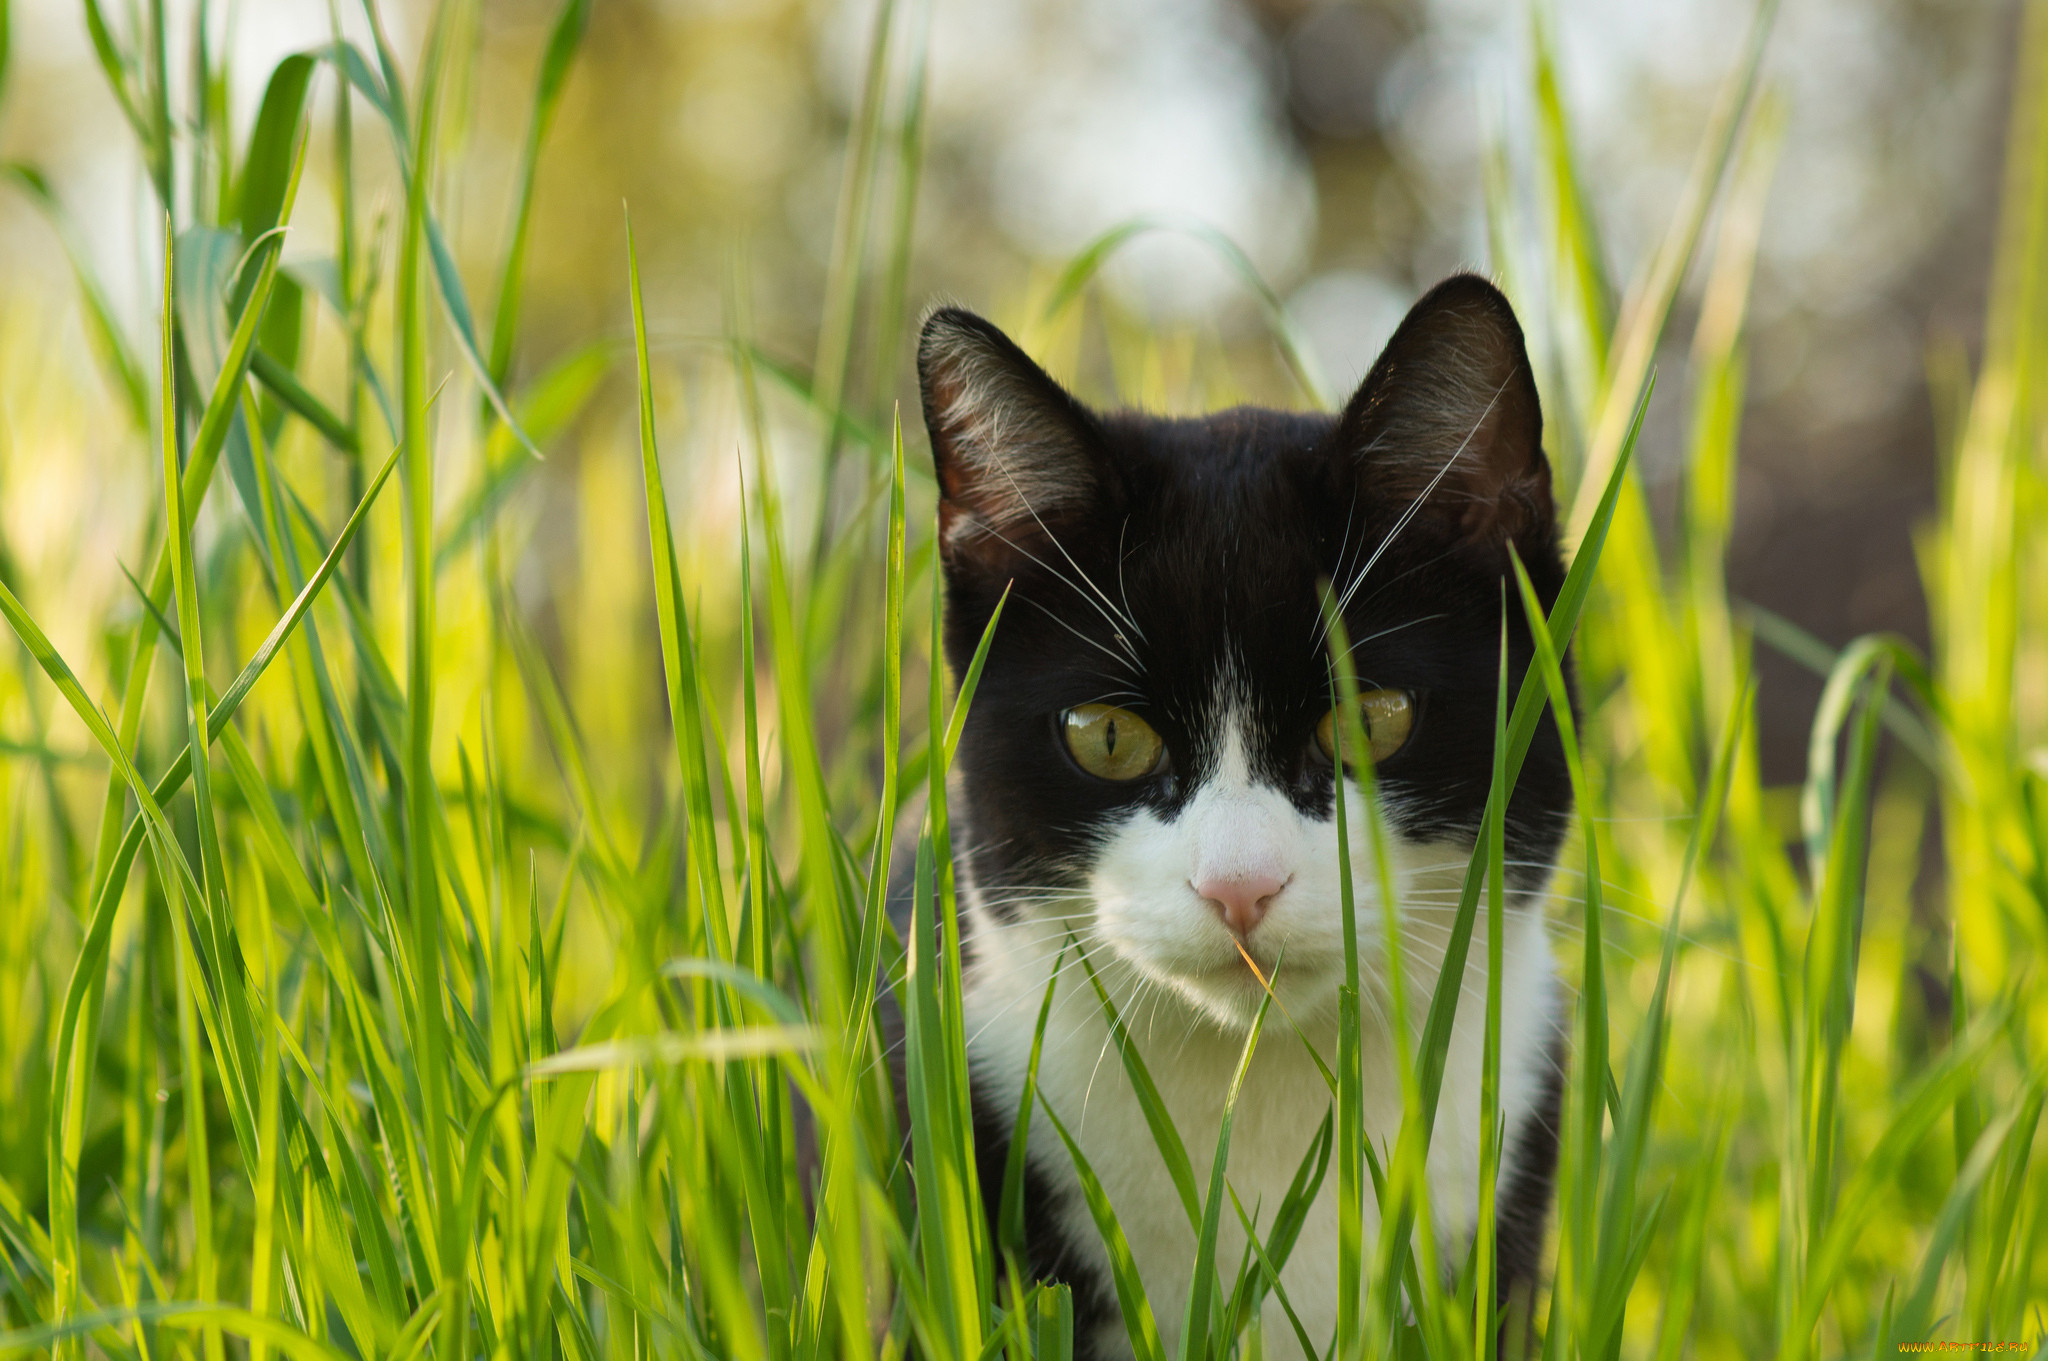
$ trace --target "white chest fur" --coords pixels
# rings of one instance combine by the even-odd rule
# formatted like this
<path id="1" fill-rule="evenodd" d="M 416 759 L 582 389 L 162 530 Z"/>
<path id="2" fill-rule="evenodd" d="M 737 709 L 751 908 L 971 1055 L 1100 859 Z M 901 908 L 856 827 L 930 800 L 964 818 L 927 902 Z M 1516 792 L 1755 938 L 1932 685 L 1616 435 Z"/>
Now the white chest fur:
<path id="1" fill-rule="evenodd" d="M 1178 1344 L 1197 1240 L 1106 1027 L 1096 994 L 1069 952 L 1047 1025 L 1038 1078 L 1040 1092 L 1075 1136 L 1118 1215 L 1169 1354 Z M 1230 1079 L 1241 1054 L 1245 1031 L 1116 961 L 1100 943 L 1091 957 L 1120 1010 L 1205 1187 Z M 1230 1184 L 1264 1237 L 1332 1101 L 1326 1083 L 1294 1029 L 1271 1014 L 1238 1101 L 1228 1168 Z M 996 1105 L 1005 1123 L 1014 1120 L 1038 1010 L 1061 942 L 1043 919 L 1006 923 L 973 908 L 974 958 L 964 995 L 970 1051 L 981 1096 Z M 1428 1167 L 1439 1243 L 1450 1249 L 1469 1241 L 1476 1213 L 1483 1015 L 1485 936 L 1481 919 L 1450 1048 Z M 1540 1096 L 1553 1055 L 1557 1008 L 1553 960 L 1540 911 L 1511 911 L 1504 940 L 1502 1102 L 1508 1145 Z M 1318 1348 L 1333 1334 L 1337 1318 L 1338 1181 L 1333 1164 L 1281 1275 L 1290 1301 Z M 1032 1163 L 1058 1192 L 1060 1228 L 1108 1290 L 1108 1263 L 1067 1152 L 1043 1114 L 1035 1112 L 1029 1142 Z M 1401 1121 L 1401 1100 L 1391 1036 L 1368 1002 L 1362 1061 L 1366 1135 L 1379 1150 L 1392 1146 Z M 1315 1049 L 1334 1067 L 1337 1050 L 1333 988 L 1327 1005 L 1281 990 Z M 1435 981 L 1435 959 L 1418 932 L 1410 966 L 1411 1013 L 1418 1025 Z M 1217 1259 L 1228 1276 L 1244 1253 L 1244 1233 L 1226 1205 Z M 1292 1332 L 1276 1307 L 1267 1307 L 1269 1343 L 1292 1355 Z M 1122 1324 L 1112 1320 L 1096 1343 L 1105 1356 L 1130 1354 Z M 1378 1212 L 1369 1191 L 1363 1209 L 1367 1245 L 1377 1234 Z M 1361 912 L 1361 936 L 1375 935 Z"/>

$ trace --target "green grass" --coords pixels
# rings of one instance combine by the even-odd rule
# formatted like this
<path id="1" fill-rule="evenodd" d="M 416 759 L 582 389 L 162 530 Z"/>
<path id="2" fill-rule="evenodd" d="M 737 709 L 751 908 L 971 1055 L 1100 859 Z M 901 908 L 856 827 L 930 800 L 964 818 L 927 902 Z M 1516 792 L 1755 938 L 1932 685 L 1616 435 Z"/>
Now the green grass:
<path id="1" fill-rule="evenodd" d="M 437 10 L 410 85 L 381 36 L 288 59 L 271 73 L 202 69 L 204 98 L 172 110 L 159 4 L 130 30 L 87 3 L 95 52 L 167 207 L 155 374 L 130 347 L 47 179 L 32 165 L 5 168 L 64 237 L 138 483 L 156 506 L 132 594 L 78 629 L 65 582 L 26 577 L 0 542 L 0 1355 L 1064 1358 L 1072 1352 L 1072 1300 L 1030 1279 L 1018 1256 L 1021 1184 L 1014 1165 L 990 1238 L 974 1173 L 945 783 L 980 664 L 958 680 L 938 665 L 930 483 L 892 414 L 917 299 L 904 294 L 924 133 L 923 33 L 889 3 L 878 10 L 835 232 L 815 362 L 809 371 L 764 352 L 736 281 L 724 343 L 685 359 L 654 353 L 628 237 L 639 448 L 591 436 L 568 475 L 590 524 L 584 555 L 555 586 L 571 615 L 544 647 L 510 584 L 532 530 L 520 510 L 536 456 L 592 397 L 613 355 L 593 338 L 554 369 L 515 383 L 535 169 L 590 13 L 566 0 L 536 76 L 486 349 L 440 220 L 445 92 L 461 86 L 474 53 L 473 8 Z M 1453 958 L 1499 959 L 1502 798 L 1576 648 L 1583 720 L 1563 725 L 1580 802 L 1553 908 L 1576 999 L 1548 1273 L 1509 1328 L 1547 1359 L 1882 1356 L 1911 1341 L 2024 1342 L 2037 1355 L 2048 1323 L 2048 1176 L 2030 1175 L 2047 1082 L 2048 1009 L 2035 985 L 2048 932 L 2048 563 L 2038 449 L 2048 428 L 2048 17 L 2032 11 L 2016 82 L 1992 312 L 1976 372 L 1951 373 L 1940 511 L 1920 540 L 1933 654 L 1860 639 L 1838 655 L 1731 598 L 1724 583 L 1757 228 L 1785 120 L 1758 85 L 1768 5 L 1704 140 L 1692 179 L 1635 287 L 1606 275 L 1546 40 L 1526 73 L 1537 162 L 1489 166 L 1494 267 L 1531 324 L 1563 505 L 1570 507 L 1571 579 L 1548 620 L 1520 582 L 1541 647 L 1518 694 L 1502 685 L 1492 799 L 1461 902 L 1446 922 Z M 1344 1216 L 1338 1357 L 1493 1357 L 1489 1220 L 1472 1245 L 1437 1241 L 1422 1173 L 1456 1010 L 1483 1005 L 1487 1111 L 1498 1111 L 1499 999 L 1393 980 L 1405 1117 L 1390 1145 L 1365 1139 L 1359 1106 L 1359 946 L 1348 934 L 1330 1109 L 1291 1193 L 1269 1213 L 1238 1202 L 1225 1147 L 1187 1147 L 1101 994 L 1201 1251 L 1179 1332 L 1187 1356 L 1293 1355 L 1303 1338 L 1280 1281 L 1301 1210 L 1334 1177 Z M 1129 223 L 1047 273 L 1019 315 L 1005 318 L 1039 352 L 1104 344 L 1130 398 L 1325 399 L 1314 360 L 1244 256 L 1189 224 Z M 1164 225 L 1210 243 L 1244 279 L 1271 340 L 1256 354 L 1149 329 L 1092 290 L 1098 266 L 1132 236 Z M 1751 660 L 1761 639 L 1829 673 L 1798 790 L 1760 783 Z M 737 537 L 699 508 L 704 466 L 661 454 L 692 428 L 669 399 L 678 364 L 732 394 L 748 433 Z M 1674 531 L 1654 533 L 1634 458 L 1657 355 L 1688 345 L 1683 494 Z M 325 209 L 302 193 L 309 107 L 348 84 L 329 137 L 336 297 L 281 269 L 277 228 Z M 1164 1360 L 1114 1205 L 1091 1189 L 1134 1351 Z M 913 868 L 930 910 L 900 940 L 880 910 L 904 810 L 922 805 Z M 879 987 L 905 1014 L 908 1131 L 898 1118 L 875 1027 Z M 401 211 L 374 219 L 354 137 L 389 137 Z M 225 125 L 230 77 L 267 81 L 244 144 Z M 832 490 L 813 519 L 776 474 L 799 466 Z M 1385 873 L 1376 813 L 1346 881 Z M 800 1106 L 816 1132 L 814 1179 L 799 1175 Z M 1483 1132 L 1483 1204 L 1501 1157 L 1499 1130 Z M 1021 1104 L 1064 1137 L 1078 1112 Z M 1704 280 L 1697 308 L 1677 308 L 1687 278 Z"/>

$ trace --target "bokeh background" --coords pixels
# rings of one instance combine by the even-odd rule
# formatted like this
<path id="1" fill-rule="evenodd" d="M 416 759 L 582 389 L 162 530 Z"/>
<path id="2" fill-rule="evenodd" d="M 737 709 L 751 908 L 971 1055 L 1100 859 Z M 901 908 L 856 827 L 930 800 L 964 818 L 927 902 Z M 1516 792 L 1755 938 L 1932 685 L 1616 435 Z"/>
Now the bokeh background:
<path id="1" fill-rule="evenodd" d="M 886 672 L 881 545 L 892 408 L 911 412 L 906 697 L 926 693 L 931 488 L 904 321 L 951 298 L 976 307 L 1088 398 L 1186 410 L 1342 400 L 1410 301 L 1449 270 L 1494 272 L 1516 297 L 1532 340 L 1561 485 L 1583 495 L 1641 373 L 1627 336 L 1663 336 L 1638 466 L 1658 546 L 1629 487 L 1581 639 L 1598 895 L 1565 864 L 1558 928 L 1596 1033 L 1657 1037 L 1658 934 L 1683 949 L 1645 1158 L 1602 1185 L 1642 1206 L 1669 1187 L 1685 1233 L 1657 1230 L 1641 1275 L 1590 1213 L 1559 1235 L 1579 1313 L 1634 1278 L 1627 1350 L 1711 1359 L 1806 1352 L 1795 1296 L 1825 1308 L 1828 1349 L 1868 1351 L 1900 1270 L 1927 1260 L 1926 1318 L 2016 1319 L 2042 1297 L 2046 1181 L 2027 1181 L 2030 1143 L 2004 1153 L 1940 1287 L 1977 1128 L 2033 1135 L 2041 1009 L 2018 995 L 2048 938 L 2038 411 L 2010 391 L 2041 384 L 2041 181 L 2032 162 L 2007 173 L 2006 112 L 2041 146 L 2048 0 L 2028 9 L 2028 71 L 2020 99 L 2007 87 L 2019 42 L 2018 0 L 446 0 L 433 206 L 488 342 L 557 16 L 589 14 L 543 151 L 504 388 L 545 458 L 489 418 L 447 323 L 454 289 L 405 349 L 452 376 L 433 411 L 436 506 L 386 490 L 290 654 L 235 720 L 311 863 L 265 869 L 251 807 L 215 809 L 233 873 L 214 904 L 279 1017 L 333 1043 L 335 1000 L 400 997 L 363 908 L 396 870 L 446 870 L 463 918 L 422 930 L 411 969 L 446 966 L 451 1012 L 518 1028 L 499 990 L 542 1023 L 519 1044 L 470 1045 L 470 1092 L 570 1042 L 669 1032 L 658 961 L 705 948 L 706 841 L 719 805 L 671 741 L 670 693 L 698 699 L 727 772 L 753 769 L 742 713 L 760 719 L 762 837 L 728 817 L 763 975 L 828 1010 L 795 965 L 855 899 L 834 872 L 877 819 Z M 195 265 L 240 248 L 225 151 L 245 145 L 268 74 L 283 55 L 331 41 L 412 67 L 429 4 L 382 0 L 0 0 L 0 574 L 103 704 L 125 684 L 146 575 L 166 518 L 156 411 L 159 336 L 204 348 L 215 292 Z M 94 918 L 109 931 L 79 950 L 106 766 L 24 648 L 0 642 L 0 1219 L 45 1205 L 60 1283 L 69 1253 L 64 1169 L 41 1161 L 73 1138 L 92 1300 L 125 1295 L 145 1254 L 178 1264 L 182 1294 L 241 1299 L 264 1187 L 282 1183 L 247 1161 L 224 1103 L 253 1084 L 225 1049 L 204 1055 L 173 916 L 143 887 Z M 306 177 L 282 249 L 304 324 L 265 329 L 305 387 L 345 413 L 334 443 L 259 405 L 252 429 L 277 442 L 214 481 L 181 604 L 201 622 L 212 681 L 253 653 L 279 606 L 259 467 L 303 502 L 310 544 L 354 505 L 392 440 L 347 349 L 359 337 L 377 371 L 395 376 L 397 220 L 407 205 L 382 118 L 317 75 Z M 1818 657 L 1872 629 L 1929 636 L 1924 579 L 1939 583 L 1932 698 L 1905 702 L 1870 797 L 1867 870 L 1859 778 L 1806 762 Z M 1709 736 L 1738 702 L 1742 625 L 1756 626 L 1763 770 L 1730 775 L 1724 848 L 1700 861 L 1680 927 Z M 369 1159 L 396 1139 L 415 1160 L 441 1140 L 428 1085 L 374 1119 L 342 1093 L 360 1067 L 284 1068 L 296 1099 L 341 1113 L 331 1141 Z M 703 685 L 662 663 L 644 472 L 658 469 Z M 645 274 L 659 458 L 643 463 L 630 338 L 626 206 Z M 1650 256 L 1686 236 L 1688 185 L 1726 178 L 1667 326 Z M 168 651 L 149 711 L 131 708 L 142 770 L 164 770 L 188 728 Z M 1725 177 L 1710 130 L 1760 9 L 1775 20 Z M 1972 1015 L 2000 1043 L 1934 1138 L 1879 1136 L 1935 1111 Z M 161 327 L 164 208 L 137 146 L 172 143 L 180 284 L 177 326 Z M 447 854 L 397 830 L 428 765 L 475 844 Z M 113 64 L 172 113 L 137 138 L 96 57 L 85 14 L 96 4 L 125 55 Z M 51 1081 L 69 975 L 109 1023 L 74 1079 Z M 1734 630 L 1723 608 L 1724 396 L 1739 384 Z M 731 1166 L 730 1125 L 673 1117 L 669 1167 Z M 442 1025 L 383 1009 L 386 1049 L 441 1077 Z M 624 1151 L 639 1078 L 606 1079 L 590 1133 Z M 744 1240 L 725 1174 L 680 1187 L 734 1245 Z M 1996 186 L 2007 184 L 2009 294 L 1987 306 Z M 468 903 L 553 902 L 551 944 Z M 122 1226 L 164 1162 L 170 1217 L 138 1238 Z M 605 1204 L 645 1215 L 659 1182 L 611 1166 Z M 515 1326 L 627 1318 L 567 1293 Z M 349 1210 L 363 1243 L 408 1223 L 396 1183 L 380 1214 Z M 143 17 L 167 18 L 161 76 L 139 74 Z M 1838 1279 L 1813 1264 L 1825 1224 L 1852 1241 Z M 42 1319 L 42 1302 L 0 1291 L 1 1326 Z M 930 737 L 914 713 L 901 772 L 914 787 Z M 533 1203 L 489 1192 L 496 1228 L 524 1223 Z M 513 1132 L 500 1166 L 556 1166 Z M 366 301 L 352 320 L 328 300 L 338 276 Z M 435 541 L 431 571 L 405 561 L 407 534 Z M 1092 244 L 1142 222 L 1083 279 Z M 755 597 L 734 588 L 750 523 Z M 310 637 L 329 638 L 334 671 L 315 675 Z M 287 919 L 271 920 L 271 889 L 297 890 Z M 1573 1069 L 1597 1114 L 1596 1064 Z"/>
<path id="2" fill-rule="evenodd" d="M 1541 23 L 1558 49 L 1567 107 L 1612 277 L 1633 278 L 1669 217 L 1717 89 L 1739 56 L 1750 8 L 1717 0 L 1577 0 L 1545 6 L 1454 0 L 913 0 L 889 59 L 908 69 L 929 43 L 908 306 L 952 298 L 1012 324 L 1030 319 L 1062 262 L 1104 230 L 1139 215 L 1212 226 L 1237 243 L 1295 316 L 1335 394 L 1357 381 L 1410 300 L 1450 269 L 1491 267 L 1483 193 L 1490 150 L 1526 131 L 1526 48 Z M 1731 574 L 1734 591 L 1835 645 L 1875 628 L 1926 638 L 1913 532 L 1935 503 L 1937 456 L 1970 371 L 1964 338 L 1980 335 L 2016 5 L 1999 0 L 1783 0 L 1764 77 L 1785 134 L 1760 241 Z M 768 352 L 806 369 L 814 353 L 874 7 L 871 0 L 600 0 L 541 163 L 516 382 L 591 343 L 627 337 L 622 201 L 631 205 L 676 432 L 689 516 L 706 532 L 736 518 L 738 411 L 725 365 L 696 367 L 743 311 Z M 151 482 L 98 363 L 59 235 L 25 195 L 0 187 L 0 537 L 26 581 L 66 583 L 52 631 L 74 656 L 94 651 L 74 632 L 129 592 L 118 565 L 140 550 Z M 138 354 L 152 354 L 157 292 L 152 195 L 73 0 L 16 0 L 0 155 L 45 171 Z M 630 379 L 621 362 L 520 492 L 519 590 L 564 668 L 617 650 L 577 646 L 590 635 L 650 637 L 636 470 L 606 452 L 631 438 Z M 1255 298 L 1209 246 L 1165 231 L 1136 239 L 1111 258 L 1097 295 L 1105 312 L 1180 337 L 1146 373 L 1115 372 L 1080 347 L 1050 357 L 1086 397 L 1184 409 L 1225 396 L 1299 404 Z M 541 0 L 488 0 L 475 8 L 481 54 L 456 91 L 447 222 L 480 297 L 500 256 L 534 70 L 557 7 Z M 213 0 L 214 28 L 248 83 L 220 93 L 243 135 L 277 56 L 365 29 L 357 6 L 310 0 Z M 1761 648 L 1766 780 L 1797 780 L 1818 678 Z M 1682 296 L 1641 455 L 1654 500 L 1674 495 L 1693 281 Z M 915 395 L 906 355 L 855 355 L 871 411 Z M 661 704 L 652 670 L 587 723 L 624 741 Z M 334 250 L 321 210 L 301 211 L 286 256 L 310 277 Z M 322 79 L 308 193 L 328 194 L 335 98 Z M 416 52 L 424 6 L 383 5 L 395 49 Z M 814 466 L 791 466 L 788 490 L 801 517 L 820 495 Z M 313 369 L 342 362 L 332 322 L 312 326 Z M 361 131 L 358 155 L 389 162 L 388 148 Z M 169 64 L 188 69 L 181 16 Z M 884 174 L 878 194 L 906 198 L 900 175 Z M 713 532 L 707 558 L 732 561 Z"/>

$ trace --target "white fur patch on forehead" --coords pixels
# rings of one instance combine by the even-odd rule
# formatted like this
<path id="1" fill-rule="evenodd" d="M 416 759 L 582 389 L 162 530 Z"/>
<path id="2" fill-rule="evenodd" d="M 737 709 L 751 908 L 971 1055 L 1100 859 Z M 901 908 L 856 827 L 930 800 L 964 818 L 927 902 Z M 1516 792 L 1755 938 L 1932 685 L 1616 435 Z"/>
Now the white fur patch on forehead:
<path id="1" fill-rule="evenodd" d="M 1251 753 L 1256 736 L 1253 706 L 1234 647 L 1224 653 L 1210 697 L 1198 727 L 1197 738 L 1207 770 L 1202 781 L 1204 789 L 1212 785 L 1232 790 L 1250 787 L 1252 777 Z"/>

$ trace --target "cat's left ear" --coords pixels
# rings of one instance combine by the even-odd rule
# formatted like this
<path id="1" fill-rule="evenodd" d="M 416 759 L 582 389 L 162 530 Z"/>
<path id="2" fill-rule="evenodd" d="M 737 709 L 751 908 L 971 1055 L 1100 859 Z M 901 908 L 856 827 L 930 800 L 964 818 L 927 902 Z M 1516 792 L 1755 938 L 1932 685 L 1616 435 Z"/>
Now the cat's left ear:
<path id="1" fill-rule="evenodd" d="M 948 567 L 1002 579 L 1014 575 L 1043 551 L 1043 541 L 1077 518 L 1099 510 L 1116 498 L 1115 480 L 1103 462 L 1095 418 L 992 323 L 960 308 L 941 308 L 927 319 L 920 338 L 918 362 L 923 407 L 940 489 L 940 548 Z"/>
<path id="2" fill-rule="evenodd" d="M 1413 307 L 1348 405 L 1338 426 L 1339 451 L 1357 460 L 1376 491 L 1405 505 L 1419 500 L 1419 512 L 1468 542 L 1496 546 L 1511 541 L 1524 551 L 1549 548 L 1555 531 L 1550 471 L 1541 446 L 1542 416 L 1523 334 L 1506 297 L 1477 275 L 1461 274 L 1440 283 Z"/>

